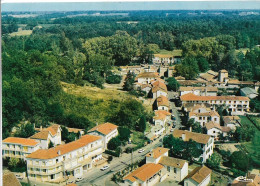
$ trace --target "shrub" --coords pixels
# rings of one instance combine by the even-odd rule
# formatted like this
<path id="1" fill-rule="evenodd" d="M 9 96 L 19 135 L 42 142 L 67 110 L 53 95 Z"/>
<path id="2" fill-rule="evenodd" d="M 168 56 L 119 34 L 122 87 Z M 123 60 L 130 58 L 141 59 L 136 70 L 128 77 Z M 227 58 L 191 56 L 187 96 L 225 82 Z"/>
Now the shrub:
<path id="1" fill-rule="evenodd" d="M 107 83 L 112 84 L 119 84 L 121 82 L 122 78 L 122 76 L 114 74 L 107 76 L 106 81 Z"/>
<path id="2" fill-rule="evenodd" d="M 119 147 L 121 144 L 121 142 L 119 138 L 117 137 L 112 138 L 109 142 L 108 141 L 107 148 L 110 150 L 116 150 L 118 146 Z"/>

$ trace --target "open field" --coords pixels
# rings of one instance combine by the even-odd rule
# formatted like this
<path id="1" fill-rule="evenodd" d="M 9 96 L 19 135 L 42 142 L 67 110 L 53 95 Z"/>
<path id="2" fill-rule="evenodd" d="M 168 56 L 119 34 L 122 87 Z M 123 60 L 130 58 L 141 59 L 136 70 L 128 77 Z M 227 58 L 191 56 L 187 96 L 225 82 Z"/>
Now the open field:
<path id="1" fill-rule="evenodd" d="M 236 52 L 240 52 L 240 51 L 245 55 L 247 51 L 247 50 L 251 50 L 248 48 L 243 48 L 236 50 Z"/>
<path id="2" fill-rule="evenodd" d="M 255 117 L 251 116 L 250 118 L 255 122 L 256 126 L 260 128 L 260 117 Z"/>
<path id="3" fill-rule="evenodd" d="M 170 54 L 168 55 L 178 56 L 182 56 L 182 50 L 176 50 L 170 51 L 164 50 L 160 50 L 159 54 L 168 54 L 166 55 Z"/>
<path id="4" fill-rule="evenodd" d="M 14 37 L 15 36 L 24 36 L 31 35 L 32 34 L 32 30 L 22 30 L 20 31 L 11 33 L 10 36 Z"/>

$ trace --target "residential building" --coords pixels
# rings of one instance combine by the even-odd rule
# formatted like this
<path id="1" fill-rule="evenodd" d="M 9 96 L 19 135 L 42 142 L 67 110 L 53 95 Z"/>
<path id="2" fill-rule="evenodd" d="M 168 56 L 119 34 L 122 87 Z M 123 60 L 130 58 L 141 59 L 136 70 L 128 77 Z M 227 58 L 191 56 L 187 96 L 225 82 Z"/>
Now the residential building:
<path id="1" fill-rule="evenodd" d="M 211 176 L 212 170 L 205 166 L 201 166 L 196 168 L 188 174 L 188 175 L 184 180 L 184 186 L 205 186 L 209 185 L 211 178 Z"/>
<path id="2" fill-rule="evenodd" d="M 141 84 L 139 85 L 141 89 L 141 90 L 146 92 L 147 95 L 151 90 L 152 88 L 152 85 L 150 84 Z"/>
<path id="3" fill-rule="evenodd" d="M 71 142 L 67 144 L 61 145 L 48 149 L 40 149 L 34 152 L 27 156 L 27 170 L 29 179 L 37 181 L 46 182 L 58 182 L 66 180 L 68 176 L 80 177 L 84 174 L 88 172 L 92 167 L 94 163 L 102 158 L 102 154 L 104 151 L 104 147 L 102 139 L 100 136 L 88 135 L 84 135 L 79 139 L 75 141 Z"/>
<path id="4" fill-rule="evenodd" d="M 235 127 L 240 127 L 241 125 L 241 120 L 239 116 L 223 116 L 224 124 L 224 126 L 231 128 L 231 130 L 235 130 L 237 128 Z"/>
<path id="5" fill-rule="evenodd" d="M 210 104 L 206 103 L 185 103 L 184 105 L 183 103 L 183 108 L 185 112 L 190 112 L 194 110 L 194 109 L 203 108 L 210 109 L 211 111 L 212 106 Z"/>
<path id="6" fill-rule="evenodd" d="M 228 76 L 228 71 L 224 69 L 222 71 L 221 69 L 218 73 L 218 81 L 221 82 L 225 82 L 225 85 L 227 83 L 229 79 Z"/>
<path id="7" fill-rule="evenodd" d="M 255 86 L 256 88 L 256 84 L 252 81 L 240 81 L 237 79 L 230 79 L 227 84 L 228 88 L 240 88 L 242 86 L 250 86 L 248 87 L 253 86 L 251 87 Z"/>
<path id="8" fill-rule="evenodd" d="M 181 87 L 182 86 L 206 86 L 208 83 L 206 81 L 196 80 L 186 80 L 180 79 L 182 80 L 177 80 Z"/>
<path id="9" fill-rule="evenodd" d="M 176 181 L 182 181 L 188 174 L 188 163 L 184 160 L 171 157 L 168 157 L 168 153 L 169 149 L 160 147 L 157 147 L 147 154 L 146 155 L 146 163 L 152 163 L 159 164 L 163 165 L 168 177 Z"/>
<path id="10" fill-rule="evenodd" d="M 207 132 L 208 135 L 213 136 L 215 140 L 218 140 L 219 139 L 219 135 L 222 134 L 223 134 L 223 138 L 224 137 L 228 136 L 228 132 L 232 130 L 230 129 L 232 128 L 224 126 L 220 126 L 219 124 L 212 121 L 209 122 L 205 124 L 205 125 Z"/>
<path id="11" fill-rule="evenodd" d="M 169 103 L 168 98 L 162 95 L 156 98 L 154 107 L 156 110 L 164 110 L 168 111 L 169 109 Z"/>
<path id="12" fill-rule="evenodd" d="M 243 115 L 247 112 L 249 111 L 249 101 L 250 101 L 248 97 L 238 96 L 198 96 L 191 93 L 189 93 L 180 97 L 181 102 L 182 100 L 182 105 L 184 105 L 186 103 L 208 103 L 212 106 L 224 105 L 224 106 L 228 107 L 228 111 L 232 114 L 230 115 Z"/>
<path id="13" fill-rule="evenodd" d="M 164 82 L 162 81 L 164 80 L 160 80 L 160 79 L 156 81 L 152 81 L 152 90 L 151 88 L 153 98 L 158 98 L 160 96 L 164 96 L 166 97 L 168 93 L 167 88 Z"/>
<path id="14" fill-rule="evenodd" d="M 180 87 L 179 90 L 179 95 L 181 96 L 189 93 L 193 93 L 194 95 L 203 96 L 217 96 L 218 88 L 216 87 Z"/>
<path id="15" fill-rule="evenodd" d="M 73 128 L 65 127 L 67 128 L 69 133 L 80 134 L 81 136 L 84 135 L 84 129 Z"/>
<path id="16" fill-rule="evenodd" d="M 249 173 L 247 176 L 248 177 L 241 176 L 237 177 L 232 183 L 231 186 L 259 186 L 260 184 L 260 175 L 254 174 Z"/>
<path id="17" fill-rule="evenodd" d="M 120 185 L 130 186 L 152 186 L 159 182 L 162 182 L 167 176 L 164 169 L 164 166 L 160 164 L 151 163 L 147 163 L 135 170 L 131 173 L 123 178 L 124 182 L 124 183 Z"/>
<path id="18" fill-rule="evenodd" d="M 36 140 L 40 143 L 40 147 L 43 149 L 48 149 L 50 142 L 52 142 L 54 146 L 60 145 L 61 143 L 61 129 L 60 125 L 54 124 L 49 127 L 44 129 L 41 128 L 39 132 L 30 137 L 31 139 L 35 139 Z"/>
<path id="19" fill-rule="evenodd" d="M 22 186 L 21 184 L 14 174 L 15 173 L 9 172 L 4 174 L 3 175 L 2 179 L 3 183 L 3 186 Z"/>
<path id="20" fill-rule="evenodd" d="M 117 131 L 118 126 L 111 123 L 105 123 L 98 125 L 94 127 L 88 131 L 88 134 L 92 135 L 101 136 L 103 141 L 104 147 L 106 150 L 107 146 L 107 145 L 110 140 L 111 139 L 117 136 L 118 134 L 118 129 Z"/>
<path id="21" fill-rule="evenodd" d="M 174 63 L 174 57 L 173 55 L 161 54 L 154 54 L 153 62 L 154 64 L 163 65 L 169 65 Z"/>
<path id="22" fill-rule="evenodd" d="M 155 117 L 154 115 L 153 120 L 155 125 L 165 126 L 168 120 L 169 122 L 171 114 L 172 113 L 167 112 L 169 111 L 163 110 L 156 110 L 155 113 Z"/>
<path id="23" fill-rule="evenodd" d="M 143 84 L 150 84 L 152 80 L 155 80 L 159 78 L 159 74 L 156 72 L 143 72 L 145 73 L 140 73 L 136 78 L 138 83 Z"/>
<path id="24" fill-rule="evenodd" d="M 175 138 L 179 138 L 183 140 L 183 141 L 187 141 L 192 140 L 196 142 L 197 143 L 197 147 L 201 149 L 203 152 L 199 158 L 197 158 L 198 160 L 202 159 L 202 161 L 204 164 L 209 157 L 213 154 L 214 142 L 214 137 L 211 136 L 206 134 L 197 133 L 184 130 L 181 130 L 175 129 L 173 133 L 173 135 Z"/>
<path id="25" fill-rule="evenodd" d="M 215 111 L 213 111 L 210 109 L 204 106 L 200 107 L 196 106 L 198 107 L 194 107 L 190 113 L 189 111 L 189 119 L 194 119 L 194 121 L 200 123 L 201 126 L 204 127 L 206 126 L 204 125 L 210 121 L 211 121 L 218 124 L 220 123 L 220 118 L 219 114 Z"/>
<path id="26" fill-rule="evenodd" d="M 2 150 L 3 158 L 9 157 L 10 158 L 18 158 L 25 159 L 27 155 L 28 155 L 40 149 L 40 144 L 37 140 L 24 138 L 12 137 L 8 137 L 2 141 Z"/>
<path id="27" fill-rule="evenodd" d="M 258 94 L 256 90 L 252 88 L 248 87 L 246 87 L 241 89 L 240 88 L 240 92 L 241 96 L 245 96 L 251 98 L 249 99 L 253 99 L 258 96 Z"/>
<path id="28" fill-rule="evenodd" d="M 174 180 L 180 182 L 188 175 L 188 162 L 184 160 L 171 157 L 166 156 L 162 156 L 159 162 L 159 164 L 160 164 L 164 166 L 167 171 L 168 176 L 169 178 Z"/>

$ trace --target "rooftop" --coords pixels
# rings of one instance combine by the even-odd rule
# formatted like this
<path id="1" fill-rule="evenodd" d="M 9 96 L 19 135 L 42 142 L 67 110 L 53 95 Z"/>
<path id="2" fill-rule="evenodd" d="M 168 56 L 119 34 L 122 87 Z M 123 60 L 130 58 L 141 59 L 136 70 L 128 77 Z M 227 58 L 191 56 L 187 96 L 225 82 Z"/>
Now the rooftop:
<path id="1" fill-rule="evenodd" d="M 167 148 L 158 147 L 152 150 L 152 151 L 147 154 L 146 153 L 146 157 L 151 157 L 155 159 L 156 159 L 164 154 L 170 150 Z"/>
<path id="2" fill-rule="evenodd" d="M 183 167 L 186 162 L 185 160 L 175 158 L 166 156 L 164 156 L 160 159 L 159 163 L 163 165 L 170 166 L 176 168 L 183 168 Z"/>
<path id="3" fill-rule="evenodd" d="M 236 100 L 245 101 L 249 101 L 249 98 L 241 96 L 198 96 L 191 93 L 189 93 L 184 95 L 183 95 L 180 97 L 181 101 L 203 101 L 220 100 Z"/>
<path id="4" fill-rule="evenodd" d="M 158 91 L 159 90 L 161 90 L 167 93 L 167 88 L 164 82 L 163 82 L 159 80 L 158 80 L 152 83 L 153 88 L 152 86 L 152 93 L 154 93 Z"/>
<path id="5" fill-rule="evenodd" d="M 256 90 L 252 88 L 248 87 L 244 87 L 246 88 L 243 88 L 239 91 L 241 91 L 245 94 L 247 95 L 252 94 L 258 94 Z"/>
<path id="6" fill-rule="evenodd" d="M 246 177 L 241 176 L 237 178 L 232 182 L 231 186 L 259 186 L 260 184 L 260 176 L 255 174 L 250 174 Z"/>
<path id="7" fill-rule="evenodd" d="M 140 74 L 136 77 L 139 78 L 159 78 L 159 74 L 156 72 L 145 72 Z"/>
<path id="8" fill-rule="evenodd" d="M 7 143 L 18 144 L 25 146 L 34 146 L 38 144 L 40 142 L 35 141 L 37 140 L 25 138 L 11 137 L 9 137 L 3 140 L 3 143 Z"/>
<path id="9" fill-rule="evenodd" d="M 220 126 L 219 124 L 215 123 L 212 121 L 211 121 L 207 123 L 206 122 L 205 126 L 207 130 L 209 130 L 213 128 L 216 128 L 222 131 L 223 132 L 229 132 L 231 130 L 230 127 L 228 127 Z"/>
<path id="10" fill-rule="evenodd" d="M 210 92 L 217 92 L 218 90 L 218 88 L 216 87 L 183 87 L 183 86 L 179 88 L 179 91 L 192 91 L 199 90 L 205 92 L 205 91 Z"/>
<path id="11" fill-rule="evenodd" d="M 163 166 L 159 164 L 150 163 L 146 163 L 148 164 L 145 164 L 141 167 L 140 167 L 128 175 L 123 178 L 125 180 L 130 180 L 131 182 L 135 182 L 137 178 L 144 182 L 160 171 L 162 168 L 163 170 Z"/>
<path id="12" fill-rule="evenodd" d="M 192 171 L 189 173 L 185 179 L 188 179 L 189 178 L 193 180 L 199 184 L 203 182 L 203 180 L 205 180 L 211 173 L 213 171 L 205 166 L 200 166 L 202 167 L 197 167 Z"/>
<path id="13" fill-rule="evenodd" d="M 153 118 L 156 120 L 165 120 L 167 116 L 171 115 L 171 113 L 170 113 L 165 110 L 158 110 L 156 111 L 155 112 L 155 116 Z"/>
<path id="14" fill-rule="evenodd" d="M 157 106 L 167 106 L 168 107 L 169 106 L 169 102 L 167 98 L 168 97 L 166 97 L 162 95 L 160 96 L 156 99 L 157 101 Z"/>
<path id="15" fill-rule="evenodd" d="M 18 180 L 14 174 L 15 173 L 10 172 L 5 174 L 4 173 L 2 180 L 3 178 L 3 186 L 21 186 L 20 182 Z"/>
<path id="16" fill-rule="evenodd" d="M 99 136 L 88 135 L 84 135 L 79 139 L 75 141 L 62 145 L 57 146 L 49 149 L 40 149 L 34 152 L 27 156 L 27 158 L 38 159 L 52 159 L 70 152 L 85 146 L 88 144 L 98 140 L 102 138 Z"/>
<path id="17" fill-rule="evenodd" d="M 210 135 L 198 133 L 188 131 L 184 130 L 181 130 L 175 129 L 173 133 L 173 136 L 176 138 L 182 138 L 183 133 L 185 136 L 184 142 L 185 141 L 187 141 L 192 140 L 198 143 L 203 144 L 207 144 L 209 140 L 211 137 Z"/>
<path id="18" fill-rule="evenodd" d="M 94 127 L 87 132 L 97 131 L 105 135 L 107 135 L 111 132 L 118 128 L 118 126 L 111 123 L 103 123 L 105 124 L 101 124 Z"/>

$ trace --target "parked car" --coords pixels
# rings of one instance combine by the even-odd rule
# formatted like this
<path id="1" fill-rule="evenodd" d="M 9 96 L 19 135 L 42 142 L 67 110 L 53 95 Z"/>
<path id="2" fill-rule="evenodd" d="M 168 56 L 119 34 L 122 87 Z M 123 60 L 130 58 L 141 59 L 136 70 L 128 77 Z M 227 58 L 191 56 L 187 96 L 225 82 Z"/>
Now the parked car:
<path id="1" fill-rule="evenodd" d="M 107 165 L 103 166 L 100 170 L 104 171 L 105 170 L 109 168 L 109 167 L 110 166 Z"/>
<path id="2" fill-rule="evenodd" d="M 21 175 L 17 174 L 15 175 L 17 179 L 22 180 L 23 178 Z"/>
<path id="3" fill-rule="evenodd" d="M 144 149 L 141 149 L 137 152 L 140 153 L 144 152 Z"/>
<path id="4" fill-rule="evenodd" d="M 76 180 L 76 182 L 82 181 L 84 179 L 81 177 L 77 177 Z"/>

